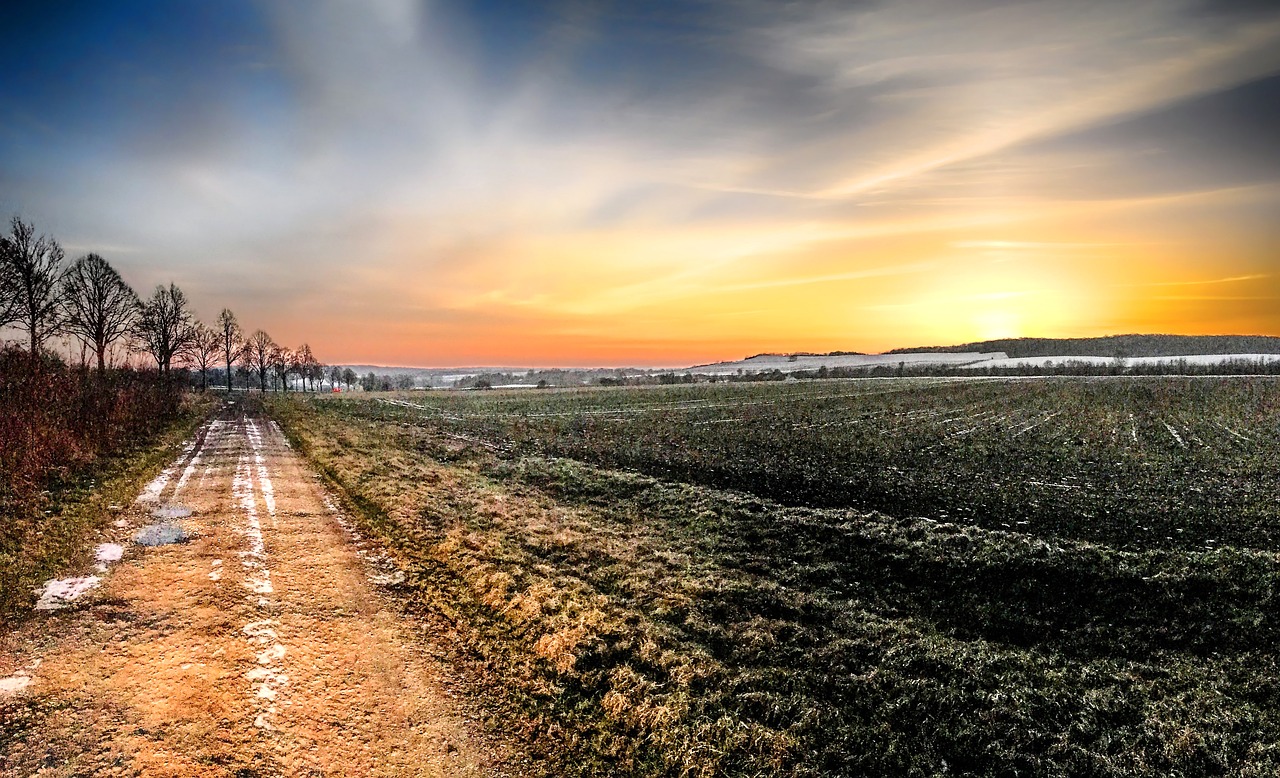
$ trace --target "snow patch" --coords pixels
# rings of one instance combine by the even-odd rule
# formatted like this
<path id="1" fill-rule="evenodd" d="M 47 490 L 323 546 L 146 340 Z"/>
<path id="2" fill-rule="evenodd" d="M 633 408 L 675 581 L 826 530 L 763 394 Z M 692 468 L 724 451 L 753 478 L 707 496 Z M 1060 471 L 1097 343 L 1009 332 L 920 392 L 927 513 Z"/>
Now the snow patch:
<path id="1" fill-rule="evenodd" d="M 160 494 L 171 478 L 175 467 L 171 466 L 167 467 L 154 479 L 150 482 L 146 486 L 136 499 L 136 503 L 158 503 Z"/>
<path id="2" fill-rule="evenodd" d="M 11 676 L 0 679 L 0 697 L 19 694 L 34 682 L 34 678 L 32 674 L 40 665 L 42 660 L 38 658 L 24 667 L 19 669 Z"/>
<path id="3" fill-rule="evenodd" d="M 99 576 L 86 576 L 61 579 L 52 579 L 46 582 L 41 590 L 36 590 L 40 596 L 35 606 L 35 610 L 56 610 L 68 607 L 70 603 L 89 591 L 97 588 L 101 580 Z"/>
<path id="4" fill-rule="evenodd" d="M 242 565 L 249 574 L 246 579 L 245 586 L 257 594 L 273 593 L 269 572 L 262 561 L 265 557 L 265 546 L 257 513 L 254 495 L 252 475 L 246 458 L 242 456 L 239 461 L 233 482 L 233 494 L 247 517 L 247 524 L 241 531 L 249 540 L 249 548 L 245 551 L 238 552 Z"/>
<path id="5" fill-rule="evenodd" d="M 276 519 L 276 509 L 273 485 L 267 469 L 265 460 L 261 453 L 263 449 L 263 438 L 261 432 L 256 423 L 251 422 L 246 429 L 253 452 L 259 488 L 262 493 L 263 498 L 274 527 Z"/>
<path id="6" fill-rule="evenodd" d="M 102 563 L 107 563 L 119 561 L 122 557 L 124 549 L 122 545 L 111 543 L 104 543 L 95 547 L 95 561 Z"/>
<path id="7" fill-rule="evenodd" d="M 94 556 L 96 564 L 96 568 L 98 572 L 105 572 L 111 563 L 119 561 L 122 557 L 124 548 L 121 545 L 113 543 L 104 543 L 96 546 Z"/>
<path id="8" fill-rule="evenodd" d="M 233 497 L 245 516 L 245 524 L 240 531 L 248 541 L 248 549 L 237 552 L 246 573 L 244 584 L 256 597 L 258 607 L 268 608 L 272 602 L 265 596 L 274 592 L 265 562 L 265 544 L 258 515 L 254 483 L 255 470 L 265 503 L 274 521 L 275 515 L 274 497 L 265 463 L 261 454 L 261 433 L 251 420 L 244 426 L 254 459 L 252 465 L 245 454 L 239 458 L 233 480 Z M 289 678 L 275 666 L 285 657 L 286 651 L 275 628 L 279 624 L 269 618 L 246 624 L 242 629 L 254 651 L 257 665 L 246 672 L 253 698 L 261 705 L 253 725 L 259 729 L 274 730 L 271 720 L 278 710 L 275 702 Z M 220 559 L 214 562 L 215 570 L 209 574 L 211 578 L 219 574 Z"/>
<path id="9" fill-rule="evenodd" d="M 272 520 L 274 526 L 276 515 L 276 509 L 273 485 L 268 473 L 263 457 L 260 455 L 255 455 L 255 461 L 257 469 L 258 482 L 267 508 Z"/>
<path id="10" fill-rule="evenodd" d="M 380 586 L 395 586 L 405 582 L 407 576 L 382 549 L 377 549 L 371 554 L 363 537 L 354 527 L 329 494 L 325 493 L 323 497 L 323 503 L 347 536 L 356 547 L 356 555 L 366 564 L 366 573 L 371 583 Z"/>
<path id="11" fill-rule="evenodd" d="M 269 424 L 271 428 L 279 437 L 282 443 L 287 450 L 292 448 L 291 444 L 285 436 L 280 426 L 275 420 L 271 420 Z"/>
<path id="12" fill-rule="evenodd" d="M 198 450 L 191 459 L 175 486 L 172 497 L 176 497 L 179 494 L 195 472 L 202 461 L 202 450 Z"/>
<path id="13" fill-rule="evenodd" d="M 135 503 L 158 503 L 160 495 L 171 479 L 176 468 L 176 464 L 170 464 L 144 488 L 141 494 L 136 498 Z M 182 460 L 191 455 L 196 448 L 197 444 L 195 439 L 187 443 L 178 459 Z"/>
<path id="14" fill-rule="evenodd" d="M 256 728 L 271 729 L 269 717 L 277 711 L 274 702 L 282 687 L 288 684 L 288 676 L 272 666 L 286 655 L 286 648 L 278 642 L 278 635 L 274 628 L 278 623 L 272 620 L 260 620 L 245 625 L 242 629 L 251 644 L 264 647 L 257 654 L 258 666 L 244 673 L 254 697 L 267 703 L 254 722 Z"/>

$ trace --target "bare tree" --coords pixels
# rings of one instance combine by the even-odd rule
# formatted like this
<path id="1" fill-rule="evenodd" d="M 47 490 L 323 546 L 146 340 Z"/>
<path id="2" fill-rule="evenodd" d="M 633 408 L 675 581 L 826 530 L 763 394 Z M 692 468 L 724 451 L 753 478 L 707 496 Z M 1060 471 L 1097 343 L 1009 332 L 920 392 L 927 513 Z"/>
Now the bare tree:
<path id="1" fill-rule="evenodd" d="M 17 321 L 17 302 L 18 282 L 14 264 L 10 259 L 10 245 L 8 236 L 0 236 L 0 329 L 10 325 Z"/>
<path id="2" fill-rule="evenodd" d="M 260 390 L 265 392 L 267 374 L 272 364 L 272 353 L 276 345 L 269 335 L 264 331 L 260 329 L 253 333 L 243 345 L 242 352 L 245 366 L 251 372 L 258 374 L 260 385 Z"/>
<path id="3" fill-rule="evenodd" d="M 348 391 L 351 391 L 357 380 L 357 376 L 354 370 L 349 367 L 345 367 L 342 372 L 342 381 L 346 386 Z"/>
<path id="4" fill-rule="evenodd" d="M 328 367 L 328 378 L 332 389 L 336 388 L 338 384 L 343 381 L 343 369 L 339 366 L 334 366 Z"/>
<path id="5" fill-rule="evenodd" d="M 0 239 L 0 325 L 14 323 L 28 334 L 31 354 L 36 355 L 47 339 L 58 332 L 62 323 L 62 291 L 59 281 L 64 252 L 56 240 L 44 235 L 36 236 L 33 225 L 15 216 L 11 222 L 10 234 Z"/>
<path id="6" fill-rule="evenodd" d="M 223 350 L 222 336 L 221 332 L 201 323 L 197 323 L 193 329 L 193 335 L 190 342 L 183 350 L 183 356 L 200 369 L 201 375 L 201 390 L 206 391 L 208 370 L 213 366 Z"/>
<path id="7" fill-rule="evenodd" d="M 311 391 L 315 389 L 317 382 L 322 381 L 324 376 L 324 367 L 315 357 L 309 345 L 304 343 L 295 353 L 296 372 L 304 381 L 309 383 Z"/>
<path id="8" fill-rule="evenodd" d="M 218 318 L 218 330 L 227 372 L 227 387 L 229 392 L 232 388 L 232 365 L 241 358 L 244 352 L 244 344 L 241 339 L 242 333 L 234 313 L 229 309 L 224 308 Z"/>
<path id="9" fill-rule="evenodd" d="M 310 375 L 310 366 L 314 361 L 314 357 L 310 348 L 309 344 L 304 343 L 293 352 L 293 364 L 295 371 L 304 381 L 304 390 L 306 387 L 306 382 Z"/>
<path id="10" fill-rule="evenodd" d="M 287 347 L 277 345 L 272 351 L 270 355 L 271 368 L 275 375 L 279 379 L 284 392 L 288 392 L 288 381 L 290 374 L 296 372 L 297 365 L 295 352 Z"/>
<path id="11" fill-rule="evenodd" d="M 169 376 L 172 362 L 191 342 L 194 332 L 191 313 L 188 309 L 185 294 L 172 282 L 167 288 L 162 285 L 157 286 L 152 295 L 142 306 L 135 330 L 144 350 L 151 354 L 165 378 Z"/>
<path id="12" fill-rule="evenodd" d="M 76 260 L 63 275 L 62 282 L 65 317 L 65 330 L 96 353 L 99 373 L 105 371 L 107 351 L 113 343 L 125 336 L 132 330 L 140 305 L 139 297 L 111 265 L 98 254 L 91 253 Z"/>

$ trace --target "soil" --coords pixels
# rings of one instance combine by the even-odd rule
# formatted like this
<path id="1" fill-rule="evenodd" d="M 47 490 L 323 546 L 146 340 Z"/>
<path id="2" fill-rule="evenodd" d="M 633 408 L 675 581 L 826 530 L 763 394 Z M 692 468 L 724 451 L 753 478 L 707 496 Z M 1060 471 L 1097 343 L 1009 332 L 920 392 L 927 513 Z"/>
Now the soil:
<path id="1" fill-rule="evenodd" d="M 110 540 L 125 546 L 122 559 L 104 561 L 100 584 L 56 610 L 39 611 L 0 640 L 0 776 L 474 776 L 503 774 L 504 750 L 484 734 L 460 680 L 430 646 L 430 636 L 408 622 L 373 582 L 387 577 L 353 541 L 351 529 L 317 477 L 290 447 L 276 425 L 231 403 L 201 429 L 194 443 L 129 506 L 123 506 Z M 146 547 L 132 540 L 141 529 L 164 522 L 181 526 L 176 542 Z"/>

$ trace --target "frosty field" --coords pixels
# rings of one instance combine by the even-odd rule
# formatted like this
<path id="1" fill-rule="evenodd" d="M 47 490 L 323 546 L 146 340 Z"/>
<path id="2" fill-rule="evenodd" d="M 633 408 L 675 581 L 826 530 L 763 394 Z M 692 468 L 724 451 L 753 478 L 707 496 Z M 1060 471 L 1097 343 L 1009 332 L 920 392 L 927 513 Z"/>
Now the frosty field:
<path id="1" fill-rule="evenodd" d="M 273 409 L 290 437 L 342 491 L 406 573 L 399 596 L 455 637 L 456 658 L 492 689 L 492 720 L 550 759 L 547 774 L 726 775 L 1270 775 L 1280 769 L 1280 695 L 1275 656 L 1280 530 L 1280 383 L 1272 379 L 1109 378 L 1000 380 L 909 379 L 556 391 L 425 393 L 278 401 Z"/>

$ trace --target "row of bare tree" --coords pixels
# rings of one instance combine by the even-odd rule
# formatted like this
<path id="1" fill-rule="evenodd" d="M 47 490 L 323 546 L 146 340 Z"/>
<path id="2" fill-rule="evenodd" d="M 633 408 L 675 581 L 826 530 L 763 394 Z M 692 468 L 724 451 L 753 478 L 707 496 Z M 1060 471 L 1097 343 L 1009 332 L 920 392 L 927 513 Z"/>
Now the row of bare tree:
<path id="1" fill-rule="evenodd" d="M 356 378 L 350 369 L 331 368 L 328 373 L 306 344 L 295 350 L 279 345 L 261 328 L 245 338 L 233 312 L 224 308 L 213 327 L 196 321 L 182 290 L 173 284 L 157 286 L 151 296 L 143 301 L 104 258 L 93 252 L 66 264 L 64 251 L 54 238 L 36 233 L 32 224 L 13 217 L 8 235 L 0 236 L 0 327 L 13 326 L 26 334 L 30 354 L 38 355 L 53 336 L 71 336 L 96 355 L 98 371 L 105 371 L 108 351 L 119 342 L 132 351 L 150 354 L 160 372 L 167 378 L 174 364 L 184 364 L 200 372 L 202 389 L 206 388 L 210 368 L 225 364 L 228 387 L 232 384 L 233 366 L 257 377 L 260 388 L 265 391 L 270 376 L 286 391 L 295 376 L 304 387 L 318 388 L 327 376 L 335 387 L 340 380 L 350 387 Z"/>

